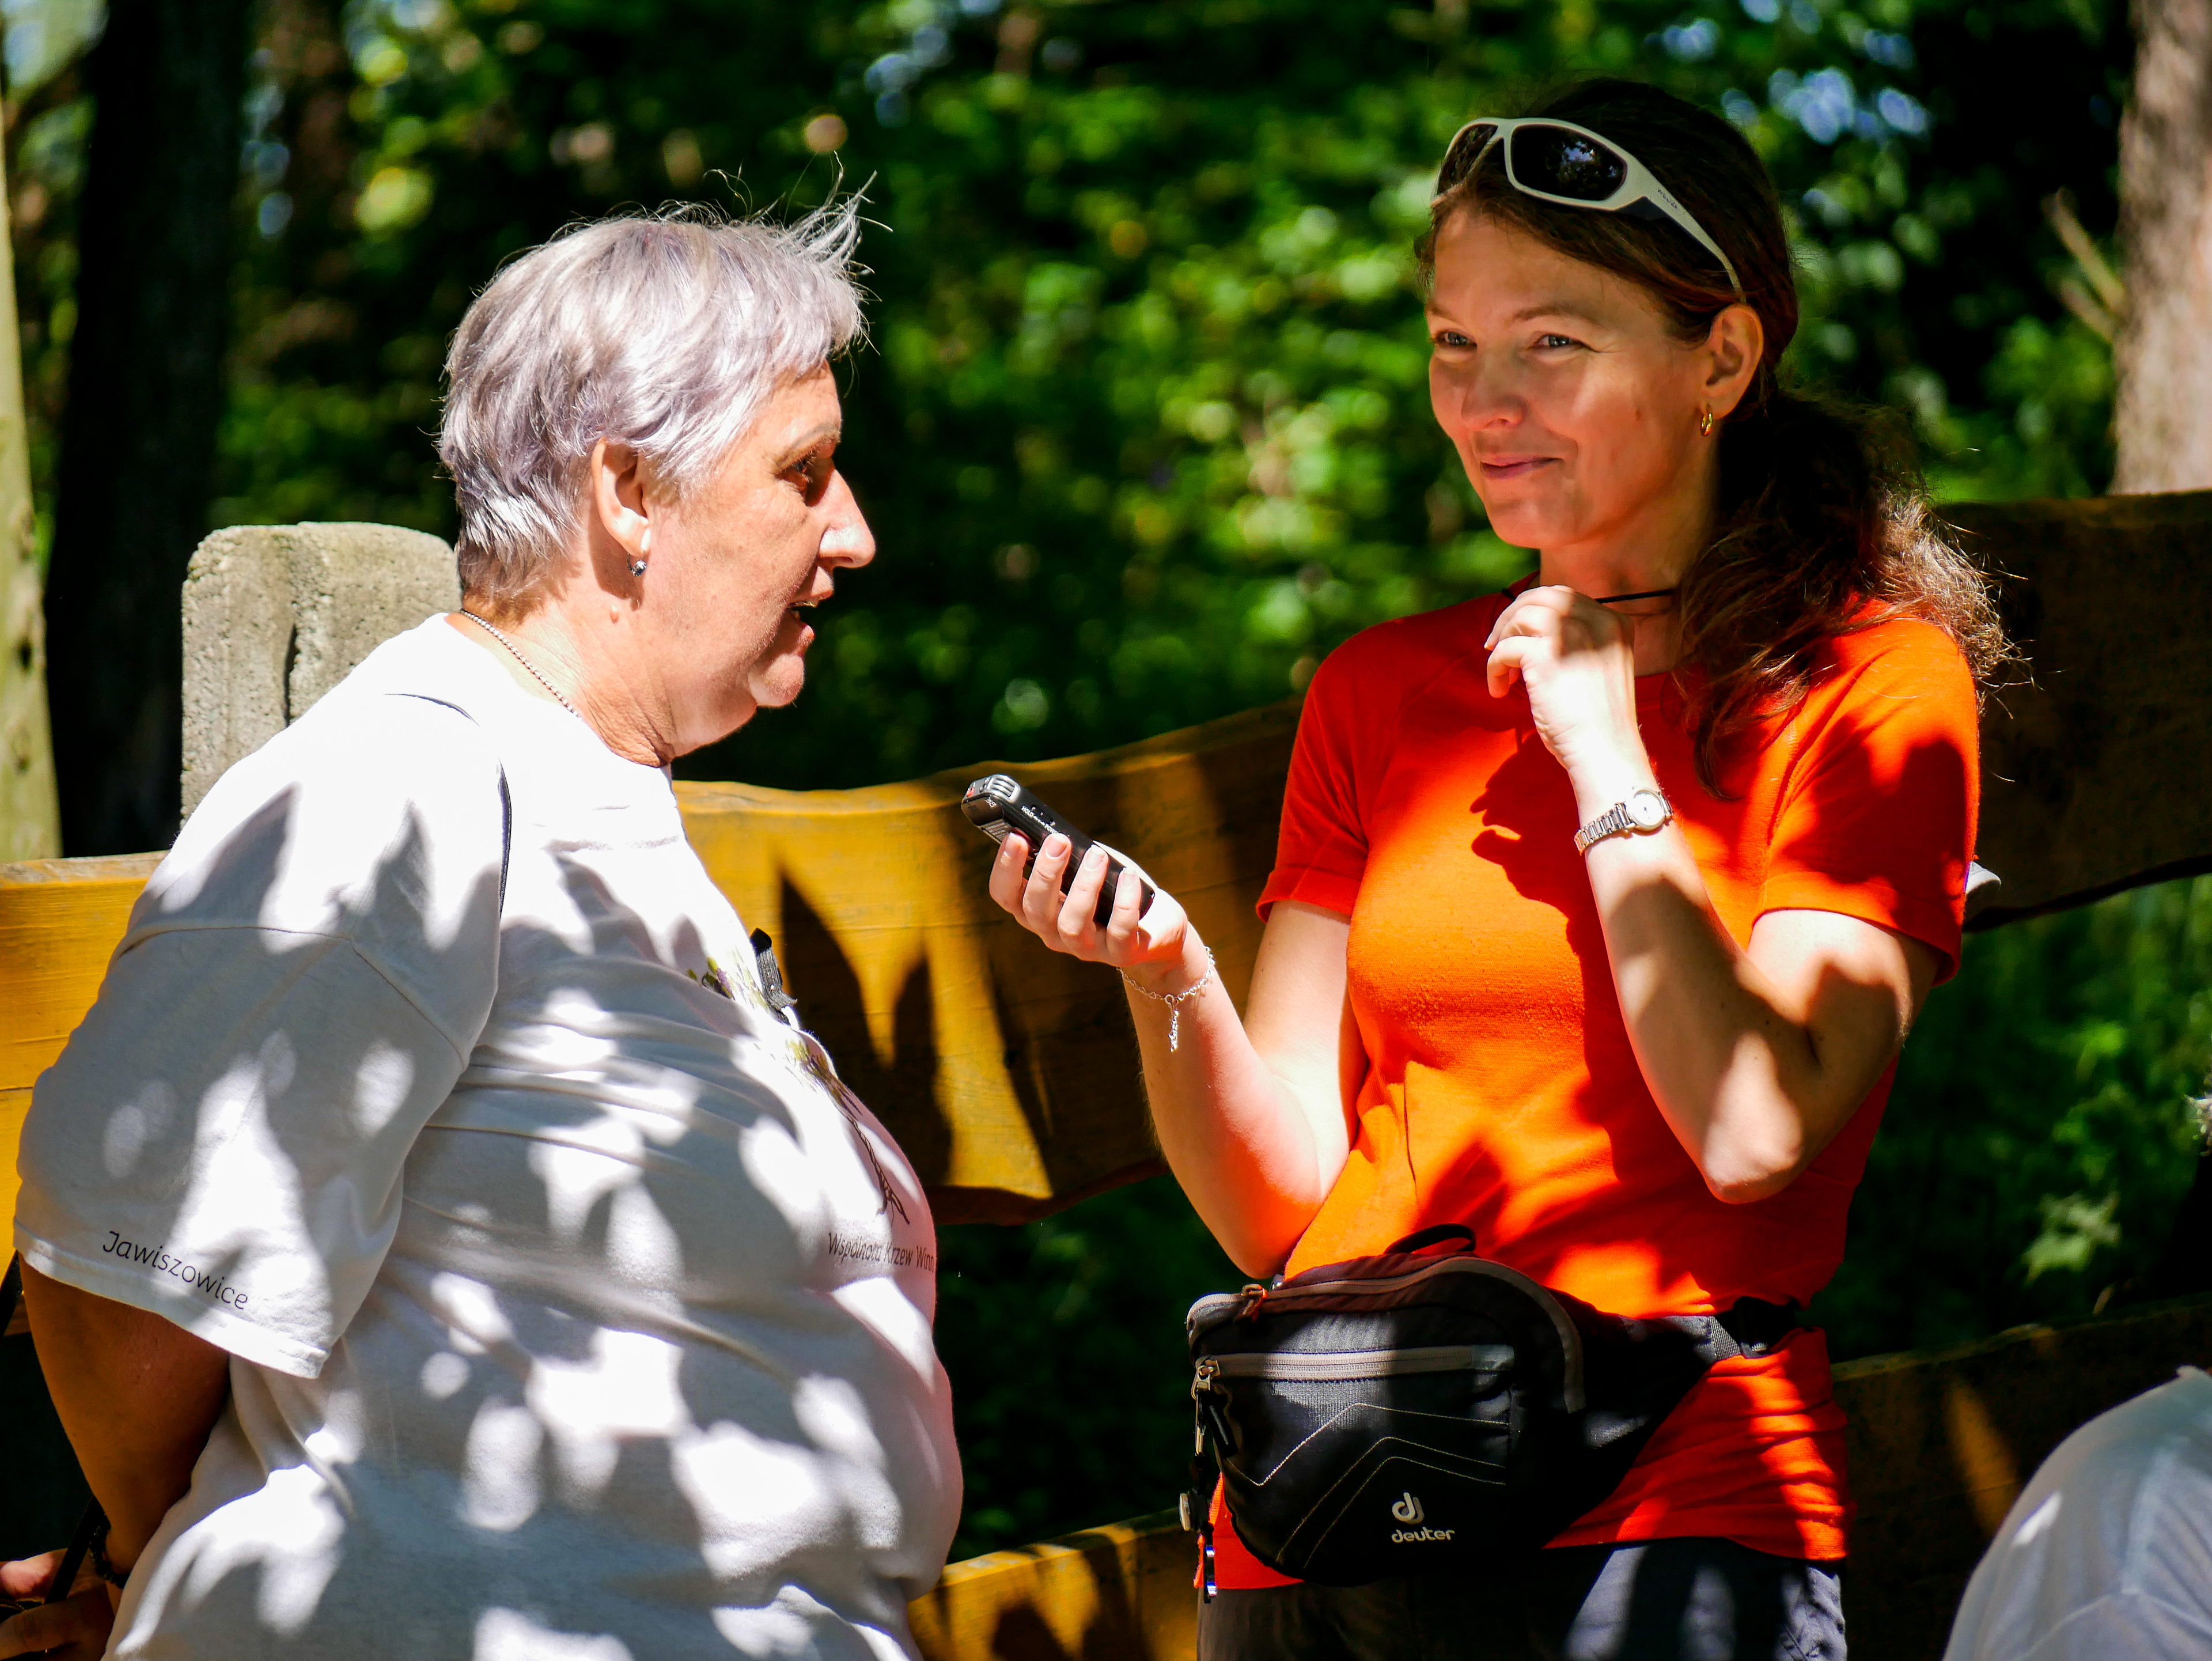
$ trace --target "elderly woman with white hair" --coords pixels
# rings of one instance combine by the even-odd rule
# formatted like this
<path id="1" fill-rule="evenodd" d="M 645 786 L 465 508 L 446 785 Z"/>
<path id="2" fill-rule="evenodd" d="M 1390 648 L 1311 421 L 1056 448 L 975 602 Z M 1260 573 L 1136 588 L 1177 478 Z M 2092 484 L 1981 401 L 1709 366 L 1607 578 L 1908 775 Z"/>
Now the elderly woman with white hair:
<path id="1" fill-rule="evenodd" d="M 838 1078 L 687 843 L 667 776 L 672 761 L 799 693 L 812 609 L 874 546 L 836 460 L 840 405 L 830 365 L 860 330 L 850 204 L 788 226 L 677 215 L 590 224 L 514 261 L 474 303 L 453 342 L 441 453 L 459 489 L 464 608 L 386 642 L 311 712 L 220 780 L 147 886 L 94 1009 L 38 1090 L 24 1138 L 17 1232 L 34 1336 L 60 1416 L 112 1526 L 93 1558 L 108 1585 L 0 1627 L 0 1656 L 58 1648 L 115 1657 L 540 1661 L 751 1655 L 890 1658 L 912 1653 L 905 1604 L 936 1579 L 960 1505 L 947 1384 L 933 1346 L 935 1246 L 927 1205 L 899 1148 Z M 3 1591 L 33 1592 L 52 1561 L 9 1565 Z"/>

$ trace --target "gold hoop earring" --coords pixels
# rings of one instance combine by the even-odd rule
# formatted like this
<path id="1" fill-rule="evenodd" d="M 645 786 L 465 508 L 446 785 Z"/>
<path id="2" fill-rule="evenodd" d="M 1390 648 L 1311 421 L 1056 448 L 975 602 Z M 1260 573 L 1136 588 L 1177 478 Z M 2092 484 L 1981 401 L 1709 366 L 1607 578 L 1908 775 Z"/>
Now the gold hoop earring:
<path id="1" fill-rule="evenodd" d="M 1698 425 L 1698 430 L 1701 436 L 1710 436 L 1714 429 L 1715 418 L 1713 412 L 1709 409 L 1702 413 Z"/>

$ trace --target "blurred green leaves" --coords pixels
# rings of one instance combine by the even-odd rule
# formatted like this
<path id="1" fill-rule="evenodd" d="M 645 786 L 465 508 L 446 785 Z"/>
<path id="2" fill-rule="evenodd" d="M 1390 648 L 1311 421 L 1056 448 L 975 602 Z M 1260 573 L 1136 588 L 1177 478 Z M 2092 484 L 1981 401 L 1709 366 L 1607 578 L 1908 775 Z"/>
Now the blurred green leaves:
<path id="1" fill-rule="evenodd" d="M 1155 1178 L 1021 1228 L 969 1227 L 945 1231 L 941 1242 L 937 1340 L 954 1373 L 963 1455 L 970 1488 L 955 1558 L 1169 1507 L 1188 1479 L 1191 1409 L 1182 1348 L 1184 1312 L 1197 1296 L 1243 1284 L 1169 1178 Z"/>
<path id="2" fill-rule="evenodd" d="M 1839 1356 L 1954 1342 L 2025 1321 L 2081 1314 L 2144 1275 L 2159 1257 L 2207 1136 L 2200 1099 L 2212 1050 L 2212 879 L 2198 878 L 2139 891 L 2082 910 L 1969 937 L 1957 982 L 1936 992 L 1905 1046 L 1891 1105 L 1854 1208 L 1845 1265 L 1815 1308 Z"/>
<path id="3" fill-rule="evenodd" d="M 1462 119 L 1578 73 L 1638 74 L 1725 111 L 1769 160 L 1793 221 L 1807 298 L 1796 373 L 1909 411 L 1940 489 L 1960 497 L 2094 490 L 2109 471 L 2110 354 L 2059 292 L 2079 271 L 2039 208 L 2063 190 L 2092 228 L 2112 222 L 2112 135 L 2130 54 L 2118 0 L 1591 1 L 1554 6 L 1322 0 L 267 0 L 241 185 L 238 331 L 219 521 L 357 517 L 453 529 L 430 447 L 443 341 L 499 261 L 580 216 L 675 198 L 799 208 L 843 184 L 867 189 L 875 344 L 849 367 L 848 471 L 882 534 L 878 564 L 843 584 L 802 704 L 686 763 L 687 771 L 795 785 L 853 784 L 975 759 L 1092 749 L 1288 695 L 1329 648 L 1367 623 L 1484 591 L 1528 561 L 1492 538 L 1426 407 L 1424 337 L 1412 259 L 1438 152 Z M 68 213 L 84 107 L 64 99 L 13 136 L 35 424 L 49 422 L 60 393 L 40 376 L 69 325 Z"/>

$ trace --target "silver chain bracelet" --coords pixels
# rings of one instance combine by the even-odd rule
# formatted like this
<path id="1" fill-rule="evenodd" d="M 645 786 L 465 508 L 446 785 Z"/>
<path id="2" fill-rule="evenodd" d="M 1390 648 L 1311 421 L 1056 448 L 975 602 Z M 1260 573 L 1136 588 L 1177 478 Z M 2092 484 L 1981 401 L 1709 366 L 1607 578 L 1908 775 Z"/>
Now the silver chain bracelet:
<path id="1" fill-rule="evenodd" d="M 1122 977 L 1129 989 L 1142 996 L 1169 1007 L 1170 1011 L 1169 1045 L 1171 1053 L 1179 1049 L 1179 1027 L 1181 1006 L 1199 996 L 1216 977 L 1215 960 L 1210 947 L 1202 946 L 1207 958 L 1205 973 L 1190 987 L 1174 994 L 1158 993 L 1141 986 L 1123 971 Z"/>

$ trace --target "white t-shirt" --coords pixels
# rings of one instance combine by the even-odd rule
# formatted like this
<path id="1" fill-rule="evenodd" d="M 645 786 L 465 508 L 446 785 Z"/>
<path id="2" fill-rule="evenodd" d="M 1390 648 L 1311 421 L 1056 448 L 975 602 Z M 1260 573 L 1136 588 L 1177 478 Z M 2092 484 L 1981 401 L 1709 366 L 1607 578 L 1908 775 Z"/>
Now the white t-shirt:
<path id="1" fill-rule="evenodd" d="M 472 1661 L 664 1661 L 721 1655 L 892 1658 L 912 1653 L 904 1605 L 936 1580 L 957 1520 L 961 1491 L 947 1382 L 933 1348 L 934 1234 L 922 1192 L 898 1147 L 763 995 L 744 928 L 693 855 L 665 776 L 616 756 L 576 717 L 526 692 L 441 618 L 386 644 L 299 721 L 222 778 L 152 877 L 93 1010 L 38 1087 L 22 1141 L 16 1245 L 44 1275 L 163 1316 L 231 1354 L 231 1397 L 191 1479 L 131 1578 L 111 1655 L 151 1661 L 459 1657 Z"/>
<path id="2" fill-rule="evenodd" d="M 2212 1653 L 2212 1377 L 2186 1366 L 2177 1378 L 2105 1413 L 2075 1432 L 2051 1454 L 2023 1491 L 1970 1582 L 1946 1652 L 1946 1661 L 2198 1661 Z"/>

